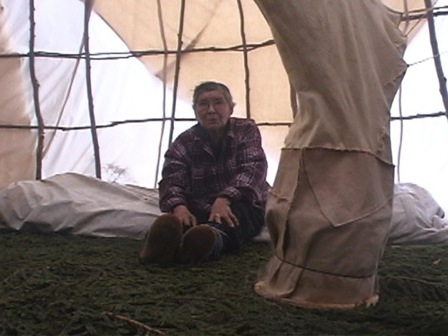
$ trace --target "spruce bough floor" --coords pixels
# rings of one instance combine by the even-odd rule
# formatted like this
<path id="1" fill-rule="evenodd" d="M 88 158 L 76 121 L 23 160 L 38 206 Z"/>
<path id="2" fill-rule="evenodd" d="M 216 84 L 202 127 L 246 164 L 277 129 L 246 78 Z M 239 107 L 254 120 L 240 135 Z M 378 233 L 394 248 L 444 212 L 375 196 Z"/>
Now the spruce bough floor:
<path id="1" fill-rule="evenodd" d="M 0 294 L 0 335 L 230 335 L 278 336 L 285 335 L 446 335 L 448 328 L 448 246 L 388 247 L 380 266 L 380 286 L 382 291 L 379 304 L 373 308 L 342 311 L 307 310 L 270 301 L 256 295 L 252 289 L 258 271 L 271 256 L 270 246 L 262 243 L 254 243 L 247 247 L 242 257 L 228 256 L 219 261 L 196 267 L 163 268 L 155 266 L 141 266 L 136 256 L 142 242 L 128 239 L 89 238 L 65 235 L 44 235 L 19 232 L 0 232 Z"/>

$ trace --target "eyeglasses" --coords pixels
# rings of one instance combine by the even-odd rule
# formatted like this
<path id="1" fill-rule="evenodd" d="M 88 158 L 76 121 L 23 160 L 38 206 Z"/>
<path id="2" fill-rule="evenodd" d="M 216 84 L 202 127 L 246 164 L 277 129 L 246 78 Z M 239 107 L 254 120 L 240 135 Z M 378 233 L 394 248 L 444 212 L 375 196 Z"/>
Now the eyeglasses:
<path id="1" fill-rule="evenodd" d="M 223 98 L 218 98 L 216 99 L 209 100 L 205 99 L 200 99 L 196 104 L 196 108 L 199 110 L 207 110 L 211 107 L 209 106 L 213 106 L 214 109 L 220 109 L 226 106 L 227 105 L 227 101 Z"/>

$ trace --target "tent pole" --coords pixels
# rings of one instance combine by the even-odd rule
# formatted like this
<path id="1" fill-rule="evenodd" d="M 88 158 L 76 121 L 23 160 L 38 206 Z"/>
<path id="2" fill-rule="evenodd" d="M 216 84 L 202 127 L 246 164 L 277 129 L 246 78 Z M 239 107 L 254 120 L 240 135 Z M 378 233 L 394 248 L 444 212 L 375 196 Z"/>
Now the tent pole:
<path id="1" fill-rule="evenodd" d="M 241 0 L 237 0 L 238 7 L 240 16 L 240 29 L 242 41 L 243 49 L 244 64 L 245 74 L 245 80 L 246 102 L 246 117 L 251 119 L 250 91 L 250 74 L 248 62 L 248 58 L 247 41 L 245 33 L 245 25 L 244 14 L 242 5 Z"/>
<path id="2" fill-rule="evenodd" d="M 166 109 L 167 101 L 166 103 L 167 93 L 167 74 L 168 52 L 168 45 L 164 25 L 164 20 L 162 10 L 162 5 L 161 0 L 157 0 L 158 14 L 160 32 L 164 50 L 163 57 L 163 69 L 162 74 L 163 86 L 162 109 L 163 119 L 162 117 L 160 137 L 158 148 L 158 152 L 155 173 L 154 183 L 153 187 L 156 188 L 158 179 L 161 161 L 162 155 L 162 150 L 163 140 L 165 132 L 166 118 Z"/>
<path id="3" fill-rule="evenodd" d="M 29 10 L 30 14 L 30 39 L 29 60 L 29 64 L 31 80 L 33 89 L 33 93 L 34 107 L 37 120 L 38 128 L 38 134 L 36 154 L 36 174 L 35 178 L 38 180 L 42 179 L 42 171 L 43 149 L 45 135 L 44 130 L 45 126 L 40 107 L 39 92 L 39 84 L 36 76 L 35 63 L 35 16 L 34 18 L 35 11 L 34 0 L 30 0 L 29 4 L 30 6 Z"/>
<path id="4" fill-rule="evenodd" d="M 440 58 L 440 54 L 436 35 L 434 18 L 432 0 L 425 0 L 425 3 L 427 11 L 427 18 L 430 40 L 433 54 L 434 58 L 434 62 L 439 82 L 439 90 L 441 94 L 445 110 L 445 113 L 448 119 L 448 94 L 446 82 L 446 79 L 444 75 L 443 69 Z"/>
<path id="5" fill-rule="evenodd" d="M 173 140 L 174 126 L 175 117 L 176 111 L 176 105 L 178 86 L 179 79 L 180 73 L 180 65 L 182 54 L 182 40 L 184 24 L 185 8 L 185 0 L 181 0 L 181 6 L 180 17 L 178 35 L 177 47 L 176 56 L 176 63 L 174 80 L 173 91 L 173 100 L 172 109 L 171 122 L 169 138 L 169 144 L 171 144 Z"/>
<path id="6" fill-rule="evenodd" d="M 88 99 L 89 114 L 90 120 L 90 127 L 91 131 L 94 154 L 95 164 L 95 172 L 97 178 L 101 179 L 101 165 L 98 136 L 94 111 L 92 88 L 91 77 L 90 47 L 89 49 L 89 25 L 90 15 L 92 10 L 93 4 L 93 0 L 85 0 L 84 23 L 84 43 L 85 53 L 86 75 L 86 83 Z"/>

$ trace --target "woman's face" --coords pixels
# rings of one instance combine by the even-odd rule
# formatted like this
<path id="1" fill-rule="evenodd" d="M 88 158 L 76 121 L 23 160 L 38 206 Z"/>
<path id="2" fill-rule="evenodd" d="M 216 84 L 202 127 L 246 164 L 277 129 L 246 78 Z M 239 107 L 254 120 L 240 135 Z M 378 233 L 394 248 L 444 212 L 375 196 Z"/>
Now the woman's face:
<path id="1" fill-rule="evenodd" d="M 198 121 L 204 129 L 210 132 L 215 132 L 225 128 L 230 117 L 233 112 L 233 105 L 226 100 L 224 93 L 221 90 L 217 89 L 216 90 L 206 91 L 202 92 L 198 97 L 194 107 L 195 114 Z"/>

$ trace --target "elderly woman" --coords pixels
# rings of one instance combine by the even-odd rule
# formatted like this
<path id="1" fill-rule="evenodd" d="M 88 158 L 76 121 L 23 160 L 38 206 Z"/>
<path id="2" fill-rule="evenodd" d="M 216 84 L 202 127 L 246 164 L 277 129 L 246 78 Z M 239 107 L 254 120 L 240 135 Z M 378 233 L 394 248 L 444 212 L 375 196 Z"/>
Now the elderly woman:
<path id="1" fill-rule="evenodd" d="M 193 96 L 193 107 L 198 123 L 181 134 L 172 144 L 166 153 L 161 180 L 159 184 L 160 208 L 164 213 L 154 222 L 147 234 L 139 259 L 142 264 L 155 263 L 164 265 L 175 262 L 193 264 L 203 261 L 216 259 L 226 252 L 238 252 L 243 245 L 259 234 L 264 223 L 264 215 L 268 186 L 266 182 L 267 162 L 263 149 L 259 130 L 253 120 L 231 117 L 235 105 L 229 90 L 224 84 L 213 82 L 203 82 L 195 88 Z"/>

